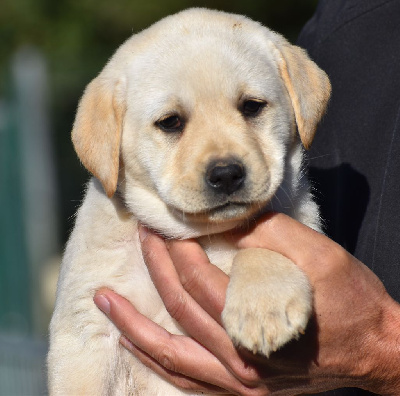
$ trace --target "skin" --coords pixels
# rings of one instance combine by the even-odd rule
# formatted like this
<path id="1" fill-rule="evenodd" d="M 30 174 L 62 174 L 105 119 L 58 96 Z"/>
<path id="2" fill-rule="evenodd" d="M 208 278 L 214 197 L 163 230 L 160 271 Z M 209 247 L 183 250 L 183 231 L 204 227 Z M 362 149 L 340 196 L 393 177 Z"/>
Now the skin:
<path id="1" fill-rule="evenodd" d="M 344 387 L 357 387 L 384 395 L 400 395 L 400 305 L 389 296 L 381 282 L 368 268 L 330 239 L 282 214 L 270 214 L 261 219 L 252 229 L 225 235 L 239 248 L 257 247 L 271 249 L 289 258 L 307 274 L 314 291 L 314 314 L 305 333 L 299 340 L 291 342 L 267 359 L 244 350 L 236 350 L 222 326 L 221 317 L 229 277 L 209 262 L 206 255 L 195 241 L 166 241 L 141 226 L 140 233 L 144 257 L 153 281 L 169 312 L 187 332 L 188 336 L 173 335 L 141 315 L 127 300 L 107 289 L 99 290 L 94 299 L 95 303 L 122 332 L 121 343 L 145 364 L 175 385 L 187 390 L 214 393 L 231 393 L 239 395 L 291 395 L 324 391 Z"/>

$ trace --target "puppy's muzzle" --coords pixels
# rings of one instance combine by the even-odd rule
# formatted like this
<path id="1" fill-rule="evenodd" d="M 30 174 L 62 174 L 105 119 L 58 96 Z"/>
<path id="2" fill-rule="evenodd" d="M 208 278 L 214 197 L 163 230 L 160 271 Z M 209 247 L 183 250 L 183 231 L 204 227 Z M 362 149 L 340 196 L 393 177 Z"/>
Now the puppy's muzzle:
<path id="1" fill-rule="evenodd" d="M 245 167 L 240 161 L 230 158 L 225 159 L 220 159 L 212 161 L 208 166 L 205 176 L 206 182 L 210 189 L 215 193 L 220 194 L 231 195 L 242 188 L 246 177 Z"/>

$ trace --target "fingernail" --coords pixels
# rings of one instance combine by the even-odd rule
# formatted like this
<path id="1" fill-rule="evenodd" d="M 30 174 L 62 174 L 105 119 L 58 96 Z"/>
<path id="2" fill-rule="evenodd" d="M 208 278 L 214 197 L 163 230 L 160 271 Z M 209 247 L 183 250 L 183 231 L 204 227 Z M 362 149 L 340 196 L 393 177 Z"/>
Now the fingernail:
<path id="1" fill-rule="evenodd" d="M 93 300 L 97 307 L 107 315 L 111 314 L 110 313 L 110 303 L 108 299 L 102 294 L 96 294 Z"/>
<path id="2" fill-rule="evenodd" d="M 149 232 L 147 228 L 139 223 L 138 226 L 139 238 L 142 243 L 147 237 Z"/>

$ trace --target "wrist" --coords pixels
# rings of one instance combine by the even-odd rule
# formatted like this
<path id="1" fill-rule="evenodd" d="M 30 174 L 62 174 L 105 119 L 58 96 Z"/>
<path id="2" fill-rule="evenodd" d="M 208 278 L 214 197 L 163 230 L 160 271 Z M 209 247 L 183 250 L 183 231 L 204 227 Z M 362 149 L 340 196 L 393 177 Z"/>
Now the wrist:
<path id="1" fill-rule="evenodd" d="M 381 317 L 379 322 L 374 327 L 366 342 L 367 360 L 366 377 L 369 377 L 367 390 L 383 395 L 398 395 L 400 388 L 400 305 L 388 296 L 382 305 Z"/>

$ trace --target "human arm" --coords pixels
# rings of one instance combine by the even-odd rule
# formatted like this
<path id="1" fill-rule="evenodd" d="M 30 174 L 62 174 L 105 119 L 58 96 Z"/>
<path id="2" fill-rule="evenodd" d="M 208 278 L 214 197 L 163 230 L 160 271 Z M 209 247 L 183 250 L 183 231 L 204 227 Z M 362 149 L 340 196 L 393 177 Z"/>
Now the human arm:
<path id="1" fill-rule="evenodd" d="M 206 383 L 225 389 L 236 394 L 297 394 L 301 392 L 314 392 L 349 386 L 358 387 L 382 394 L 398 394 L 400 387 L 400 307 L 386 292 L 382 284 L 370 270 L 334 242 L 284 215 L 279 214 L 264 218 L 255 228 L 244 234 L 233 236 L 234 242 L 239 248 L 258 247 L 274 250 L 291 259 L 308 275 L 314 291 L 314 315 L 304 336 L 297 342 L 293 342 L 267 359 L 237 352 L 221 325 L 220 316 L 224 304 L 225 292 L 229 278 L 210 263 L 195 241 L 170 241 L 167 248 L 163 240 L 154 234 L 145 235 L 142 246 L 152 279 L 172 316 L 178 321 L 191 337 L 171 335 L 143 317 L 125 300 L 110 291 L 102 290 L 100 294 L 110 301 L 109 317 L 132 342 L 122 339 L 122 343 L 144 362 L 172 382 L 190 389 L 208 389 Z"/>

